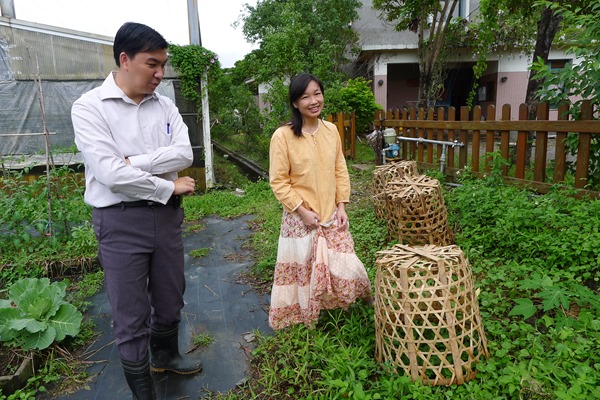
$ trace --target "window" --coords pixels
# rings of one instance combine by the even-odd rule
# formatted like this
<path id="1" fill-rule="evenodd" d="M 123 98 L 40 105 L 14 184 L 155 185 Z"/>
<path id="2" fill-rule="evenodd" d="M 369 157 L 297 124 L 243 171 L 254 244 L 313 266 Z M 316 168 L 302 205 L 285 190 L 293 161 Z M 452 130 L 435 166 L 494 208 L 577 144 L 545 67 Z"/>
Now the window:
<path id="1" fill-rule="evenodd" d="M 572 61 L 568 60 L 548 60 L 548 65 L 552 74 L 558 74 Z M 556 91 L 556 98 L 560 98 L 562 93 L 563 95 L 566 91 L 564 83 L 560 83 L 549 86 L 549 91 Z M 558 101 L 550 103 L 550 109 L 558 109 Z"/>
<path id="2" fill-rule="evenodd" d="M 482 82 L 478 89 L 477 88 L 478 100 L 479 102 L 492 101 L 495 99 L 495 86 L 493 81 L 489 81 L 491 82 Z"/>

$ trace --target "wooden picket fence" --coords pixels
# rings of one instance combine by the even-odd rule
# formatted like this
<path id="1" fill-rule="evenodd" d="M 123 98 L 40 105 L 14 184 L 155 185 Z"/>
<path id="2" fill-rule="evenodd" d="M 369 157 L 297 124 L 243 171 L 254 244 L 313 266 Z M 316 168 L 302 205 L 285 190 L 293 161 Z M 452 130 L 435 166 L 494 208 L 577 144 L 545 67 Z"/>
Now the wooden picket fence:
<path id="1" fill-rule="evenodd" d="M 333 123 L 337 126 L 340 136 L 342 144 L 342 149 L 344 153 L 345 157 L 353 159 L 355 158 L 356 150 L 356 132 L 355 113 L 337 113 L 335 114 L 331 114 L 327 116 L 326 120 Z"/>
<path id="2" fill-rule="evenodd" d="M 424 110 L 409 109 L 376 112 L 374 123 L 377 129 L 394 127 L 398 136 L 464 143 L 462 147 L 448 147 L 443 171 L 451 180 L 457 172 L 468 166 L 479 176 L 490 172 L 492 159 L 491 154 L 498 151 L 501 157 L 510 163 L 501 168 L 505 181 L 522 186 L 532 187 L 540 192 L 546 192 L 552 185 L 564 183 L 567 172 L 568 153 L 565 144 L 565 139 L 569 133 L 576 133 L 580 139 L 576 158 L 572 160 L 575 164 L 574 187 L 583 190 L 587 184 L 590 164 L 590 147 L 593 138 L 600 138 L 600 120 L 593 120 L 593 107 L 590 101 L 584 101 L 581 111 L 581 120 L 568 120 L 568 105 L 560 105 L 558 111 L 558 120 L 549 120 L 549 108 L 547 103 L 540 103 L 537 108 L 537 118 L 529 121 L 526 103 L 519 106 L 519 120 L 511 120 L 511 107 L 507 104 L 502 107 L 501 120 L 495 120 L 496 110 L 492 104 L 487 110 L 487 120 L 482 120 L 480 106 L 474 106 L 471 113 L 466 106 L 460 108 L 460 120 L 455 120 L 456 113 L 453 107 Z M 422 169 L 440 169 L 440 157 L 442 153 L 442 145 L 420 143 L 416 141 L 399 141 L 400 159 L 415 160 Z M 527 140 L 530 132 L 534 134 L 530 165 L 526 165 Z M 547 176 L 548 166 L 552 166 L 552 176 Z M 600 197 L 600 192 L 588 192 L 595 197 Z M 555 136 L 555 140 L 548 141 Z"/>

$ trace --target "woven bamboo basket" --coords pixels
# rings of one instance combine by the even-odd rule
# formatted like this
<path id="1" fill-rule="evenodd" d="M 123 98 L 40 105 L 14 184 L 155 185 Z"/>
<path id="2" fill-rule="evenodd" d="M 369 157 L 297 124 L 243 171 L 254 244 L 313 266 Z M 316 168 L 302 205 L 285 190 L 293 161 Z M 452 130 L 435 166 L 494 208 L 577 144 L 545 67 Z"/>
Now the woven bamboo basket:
<path id="1" fill-rule="evenodd" d="M 377 166 L 373 172 L 373 183 L 372 192 L 375 214 L 376 218 L 380 219 L 384 219 L 386 210 L 385 189 L 388 182 L 399 180 L 406 175 L 418 175 L 417 165 L 416 161 L 400 161 L 378 166 Z"/>
<path id="2" fill-rule="evenodd" d="M 439 180 L 423 175 L 416 176 L 406 175 L 400 179 L 387 183 L 385 191 L 386 207 L 386 218 L 388 229 L 388 236 L 390 240 L 397 239 L 399 243 L 413 246 L 429 244 L 443 246 L 453 244 L 453 235 L 449 227 L 446 208 Z"/>
<path id="3" fill-rule="evenodd" d="M 476 374 L 475 366 L 481 357 L 489 357 L 486 338 L 480 316 L 471 270 L 468 261 L 458 246 L 430 246 L 410 247 L 397 244 L 388 250 L 378 252 L 375 294 L 376 356 L 378 362 L 388 363 L 395 372 L 399 367 L 414 380 L 430 385 L 444 385 L 461 384 L 474 378 Z"/>

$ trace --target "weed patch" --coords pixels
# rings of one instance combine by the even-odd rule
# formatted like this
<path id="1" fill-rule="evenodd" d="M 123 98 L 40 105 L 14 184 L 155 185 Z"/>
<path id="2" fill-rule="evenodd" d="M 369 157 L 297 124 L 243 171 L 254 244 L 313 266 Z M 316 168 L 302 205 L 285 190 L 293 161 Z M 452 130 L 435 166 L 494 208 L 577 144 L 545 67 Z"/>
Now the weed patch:
<path id="1" fill-rule="evenodd" d="M 581 399 L 600 398 L 600 298 L 598 291 L 600 260 L 600 202 L 595 200 L 576 200 L 560 190 L 540 197 L 526 190 L 501 185 L 493 172 L 488 180 L 470 180 L 468 173 L 460 179 L 464 185 L 445 191 L 445 199 L 457 243 L 469 257 L 479 294 L 480 311 L 492 357 L 477 364 L 478 375 L 474 379 L 460 386 L 432 387 L 413 382 L 401 372 L 393 373 L 390 365 L 378 365 L 374 359 L 374 316 L 371 306 L 359 302 L 348 309 L 323 312 L 315 329 L 293 326 L 269 336 L 258 335 L 258 345 L 252 361 L 253 376 L 241 387 L 217 398 L 226 399 L 395 399 Z M 384 222 L 375 219 L 370 196 L 371 170 L 361 171 L 351 167 L 352 203 L 347 207 L 356 250 L 373 280 L 375 272 L 375 252 L 392 244 L 386 242 L 387 229 Z M 253 248 L 266 278 L 273 269 L 280 214 L 280 210 L 271 204 L 270 212 L 263 213 L 256 234 L 269 245 Z"/>

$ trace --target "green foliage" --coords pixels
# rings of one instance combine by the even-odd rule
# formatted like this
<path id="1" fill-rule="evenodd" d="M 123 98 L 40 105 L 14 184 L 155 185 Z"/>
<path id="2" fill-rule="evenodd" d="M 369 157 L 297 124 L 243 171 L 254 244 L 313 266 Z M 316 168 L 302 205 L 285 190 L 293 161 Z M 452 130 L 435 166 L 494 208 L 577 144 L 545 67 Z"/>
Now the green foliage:
<path id="1" fill-rule="evenodd" d="M 464 24 L 464 29 L 459 29 L 453 32 L 449 38 L 452 47 L 472 47 L 474 55 L 478 58 L 473 68 L 474 74 L 474 84 L 470 92 L 467 102 L 469 106 L 473 105 L 479 80 L 487 70 L 488 66 L 487 60 L 493 52 L 502 53 L 507 50 L 514 52 L 529 54 L 533 49 L 535 41 L 537 21 L 540 17 L 540 8 L 518 0 L 480 0 L 479 5 L 479 12 L 475 15 L 475 19 L 469 24 Z"/>
<path id="2" fill-rule="evenodd" d="M 81 365 L 68 359 L 62 358 L 54 348 L 50 348 L 42 351 L 35 351 L 36 355 L 42 360 L 40 365 L 37 364 L 35 374 L 27 380 L 26 386 L 7 396 L 0 391 L 0 400 L 29 400 L 46 396 L 49 388 L 64 387 L 74 384 L 79 385 L 85 383 L 86 374 L 82 370 Z"/>
<path id="3" fill-rule="evenodd" d="M 222 73 L 216 74 L 211 83 L 210 92 L 211 97 L 210 99 L 211 119 L 214 123 L 211 130 L 213 137 L 226 140 L 228 136 L 238 134 L 246 134 L 250 140 L 254 140 L 255 136 L 261 132 L 260 119 L 260 111 L 256 102 L 255 95 L 248 84 L 243 81 L 239 82 L 232 71 L 225 71 Z"/>
<path id="4" fill-rule="evenodd" d="M 443 90 L 444 81 L 443 76 L 449 48 L 449 43 L 446 39 L 455 28 L 457 19 L 454 15 L 459 0 L 444 1 L 436 0 L 373 0 L 373 8 L 380 12 L 380 17 L 393 24 L 398 31 L 409 30 L 417 34 L 418 41 L 417 50 L 420 76 L 419 83 L 419 93 L 418 106 L 422 108 L 432 107 Z"/>
<path id="5" fill-rule="evenodd" d="M 374 317 L 372 307 L 359 302 L 346 310 L 324 311 L 315 330 L 300 325 L 290 327 L 269 336 L 259 336 L 252 367 L 257 376 L 242 387 L 218 398 L 237 399 L 260 398 L 299 399 L 463 399 L 577 399 L 600 398 L 600 373 L 596 367 L 600 362 L 600 316 L 599 297 L 600 239 L 597 228 L 600 224 L 600 200 L 577 200 L 559 190 L 540 197 L 525 190 L 504 186 L 494 173 L 485 180 L 479 180 L 467 171 L 460 177 L 462 185 L 445 192 L 451 226 L 455 227 L 457 243 L 468 255 L 479 291 L 480 314 L 485 327 L 491 357 L 478 363 L 476 378 L 462 385 L 446 387 L 429 387 L 413 381 L 401 371 L 396 374 L 374 360 Z M 375 220 L 370 199 L 371 170 L 360 171 L 350 167 L 353 195 L 348 210 L 356 251 L 374 280 L 376 251 L 387 247 L 385 222 Z M 261 239 L 266 243 L 264 248 L 255 248 L 257 261 L 267 263 L 272 275 L 280 210 L 275 209 L 259 222 L 272 235 Z M 504 165 L 500 157 L 491 160 L 495 171 Z"/>
<path id="6" fill-rule="evenodd" d="M 600 37 L 600 3 L 592 1 L 588 2 L 584 1 L 580 8 L 556 2 L 540 1 L 535 3 L 550 7 L 562 18 L 563 34 L 557 41 L 559 46 L 565 48 L 567 52 L 577 57 L 577 63 L 569 63 L 563 68 L 557 71 L 551 70 L 549 65 L 545 63 L 540 59 L 533 63 L 532 70 L 536 71 L 535 79 L 542 80 L 542 86 L 537 94 L 541 100 L 553 104 L 564 102 L 569 103 L 569 114 L 574 119 L 581 119 L 581 103 L 588 98 L 596 108 L 596 114 L 592 111 L 592 115 L 597 115 L 598 105 L 600 101 L 600 49 L 596 38 Z M 592 189 L 597 188 L 600 183 L 600 140 L 593 136 L 590 151 L 589 184 Z M 577 154 L 578 136 L 571 134 L 566 143 L 568 150 L 571 154 Z M 571 162 L 568 166 L 571 171 L 575 170 L 575 165 Z"/>
<path id="7" fill-rule="evenodd" d="M 85 312 L 91 303 L 87 300 L 100 291 L 104 282 L 104 270 L 99 270 L 99 271 L 87 273 L 78 281 L 73 283 L 69 293 L 70 294 L 69 301 L 81 311 Z"/>
<path id="8" fill-rule="evenodd" d="M 448 207 L 452 216 L 451 224 L 458 224 L 457 238 L 468 250 L 475 249 L 478 254 L 484 254 L 488 257 L 521 263 L 563 273 L 580 283 L 595 277 L 600 270 L 598 250 L 600 243 L 600 235 L 596 227 L 600 220 L 600 202 L 593 200 L 576 200 L 557 191 L 541 196 L 532 195 L 527 191 L 515 188 L 488 184 L 484 182 L 476 182 L 451 190 L 448 196 Z"/>
<path id="9" fill-rule="evenodd" d="M 33 349 L 41 350 L 49 347 L 52 343 L 61 341 L 67 336 L 75 336 L 79 331 L 83 315 L 71 304 L 65 300 L 68 281 L 50 283 L 49 279 L 25 278 L 16 282 L 10 287 L 8 300 L 0 300 L 0 341 L 28 350 Z"/>
<path id="10" fill-rule="evenodd" d="M 239 169 L 239 167 L 228 159 L 219 154 L 214 154 L 215 155 L 213 162 L 215 177 L 216 182 L 219 188 L 225 188 L 232 189 L 241 188 L 247 186 L 250 182 L 249 178 Z M 239 138 L 248 150 L 250 146 L 246 140 L 244 135 L 237 135 L 229 138 L 225 143 L 219 142 L 228 146 Z M 244 153 L 247 158 L 252 153 L 250 150 Z M 244 148 L 243 144 L 240 149 Z"/>
<path id="11" fill-rule="evenodd" d="M 334 81 L 345 75 L 343 68 L 348 62 L 347 54 L 356 52 L 357 34 L 350 26 L 352 22 L 358 19 L 357 9 L 362 5 L 358 0 L 292 0 L 288 1 L 264 0 L 253 6 L 246 4 L 242 19 L 244 35 L 249 42 L 260 44 L 259 50 L 252 53 L 252 57 L 255 64 L 254 77 L 260 82 L 270 82 L 274 79 L 287 79 L 300 72 L 312 72 L 326 82 Z"/>
<path id="12" fill-rule="evenodd" d="M 200 258 L 204 257 L 209 254 L 209 253 L 211 250 L 211 248 L 200 248 L 190 251 L 190 256 L 196 258 Z"/>
<path id="13" fill-rule="evenodd" d="M 215 341 L 214 337 L 209 334 L 201 332 L 202 333 L 195 333 L 192 338 L 192 340 L 194 347 L 206 347 L 213 343 Z"/>
<path id="14" fill-rule="evenodd" d="M 274 78 L 269 84 L 267 92 L 264 97 L 264 101 L 268 104 L 268 107 L 262 111 L 262 123 L 264 136 L 270 138 L 273 132 L 280 126 L 291 119 L 291 112 L 289 108 L 288 100 L 289 96 L 287 83 L 282 79 Z"/>
<path id="15" fill-rule="evenodd" d="M 562 19 L 563 29 L 561 38 L 557 39 L 558 45 L 565 48 L 565 51 L 578 58 L 577 63 L 570 64 L 558 71 L 552 71 L 549 66 L 536 59 L 532 67 L 538 74 L 535 78 L 543 81 L 543 85 L 538 94 L 541 100 L 556 103 L 574 101 L 574 116 L 578 116 L 582 99 L 590 99 L 596 106 L 600 100 L 600 47 L 597 42 L 600 32 L 600 4 L 596 1 L 582 1 L 579 8 L 568 3 L 541 1 L 537 1 L 538 4 L 552 8 L 557 15 Z"/>
<path id="16" fill-rule="evenodd" d="M 26 171 L 18 171 L 2 170 L 3 174 L 0 178 L 0 208 L 11 212 L 0 213 L 0 284 L 6 285 L 21 277 L 42 276 L 48 272 L 45 266 L 58 261 L 72 260 L 75 264 L 80 260 L 96 259 L 97 250 L 96 242 L 91 225 L 87 223 L 91 218 L 91 208 L 83 203 L 83 193 L 84 187 L 81 183 L 82 177 L 66 166 L 58 168 L 50 168 L 50 186 L 46 175 L 41 175 L 30 181 L 26 180 Z M 49 200 L 52 208 L 52 223 L 50 223 L 48 212 Z"/>
<path id="17" fill-rule="evenodd" d="M 368 131 L 373 122 L 373 116 L 375 111 L 383 108 L 375 102 L 375 98 L 371 88 L 371 82 L 361 77 L 358 77 L 347 81 L 340 85 L 333 85 L 325 90 L 325 108 L 323 112 L 326 115 L 338 112 L 355 112 L 356 126 L 357 133 L 363 133 Z"/>
<path id="18" fill-rule="evenodd" d="M 212 74 L 219 70 L 219 65 L 218 56 L 211 51 L 199 45 L 188 45 L 182 46 L 174 44 L 170 44 L 168 49 L 170 62 L 179 76 L 181 91 L 183 97 L 194 102 L 201 110 L 201 101 L 200 84 L 205 73 L 209 80 Z"/>

